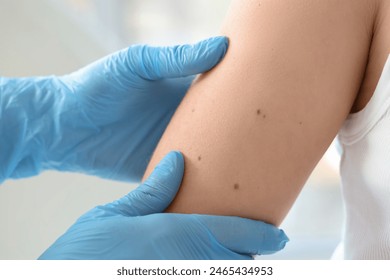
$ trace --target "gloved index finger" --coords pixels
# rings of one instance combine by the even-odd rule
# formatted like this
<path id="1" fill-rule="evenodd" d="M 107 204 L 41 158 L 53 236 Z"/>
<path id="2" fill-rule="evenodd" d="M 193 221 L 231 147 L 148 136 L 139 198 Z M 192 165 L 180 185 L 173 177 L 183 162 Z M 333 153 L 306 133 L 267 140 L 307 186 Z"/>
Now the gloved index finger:
<path id="1" fill-rule="evenodd" d="M 144 45 L 140 45 L 131 47 L 127 50 L 128 66 L 132 72 L 144 79 L 151 80 L 156 80 L 164 78 L 178 78 L 198 74 L 209 70 L 215 66 L 224 56 L 228 47 L 228 41 L 227 37 L 219 36 L 207 39 L 192 45 L 181 45 L 166 47 L 155 47 Z"/>

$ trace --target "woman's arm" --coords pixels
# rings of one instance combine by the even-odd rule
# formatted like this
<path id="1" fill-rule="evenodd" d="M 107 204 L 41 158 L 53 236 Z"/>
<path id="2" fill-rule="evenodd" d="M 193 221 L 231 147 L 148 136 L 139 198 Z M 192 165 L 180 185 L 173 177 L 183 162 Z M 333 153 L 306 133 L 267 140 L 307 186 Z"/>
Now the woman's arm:
<path id="1" fill-rule="evenodd" d="M 167 211 L 174 212 L 232 215 L 261 220 L 278 225 L 284 218 L 311 172 L 335 136 L 350 110 L 358 92 L 364 73 L 370 46 L 377 1 L 357 0 L 246 0 L 234 0 L 223 28 L 223 34 L 230 38 L 230 47 L 224 60 L 213 70 L 199 78 L 192 87 L 172 119 L 157 148 L 146 172 L 146 177 L 159 160 L 170 150 L 181 150 L 185 156 L 186 169 L 180 192 Z"/>

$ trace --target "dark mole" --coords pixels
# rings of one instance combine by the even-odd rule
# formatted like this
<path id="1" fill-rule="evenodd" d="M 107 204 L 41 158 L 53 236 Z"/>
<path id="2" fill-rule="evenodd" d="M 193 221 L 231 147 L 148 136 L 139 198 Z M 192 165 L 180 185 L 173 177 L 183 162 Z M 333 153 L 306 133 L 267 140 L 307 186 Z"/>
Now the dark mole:
<path id="1" fill-rule="evenodd" d="M 238 190 L 239 189 L 239 185 L 240 184 L 236 183 L 234 185 L 234 190 Z"/>
<path id="2" fill-rule="evenodd" d="M 198 156 L 198 160 L 201 161 L 201 156 Z"/>
<path id="3" fill-rule="evenodd" d="M 259 108 L 257 111 L 257 115 L 260 115 L 261 114 L 261 110 Z"/>

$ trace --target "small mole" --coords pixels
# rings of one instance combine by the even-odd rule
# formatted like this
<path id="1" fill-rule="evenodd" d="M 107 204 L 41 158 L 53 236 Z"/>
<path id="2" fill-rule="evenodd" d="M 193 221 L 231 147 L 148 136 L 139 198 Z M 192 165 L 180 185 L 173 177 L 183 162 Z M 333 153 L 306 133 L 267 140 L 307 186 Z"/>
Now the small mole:
<path id="1" fill-rule="evenodd" d="M 266 117 L 265 113 L 263 116 L 263 119 L 267 118 Z"/>
<path id="2" fill-rule="evenodd" d="M 302 122 L 299 122 L 300 125 L 302 125 Z"/>
<path id="3" fill-rule="evenodd" d="M 192 112 L 195 112 L 195 109 L 192 109 Z"/>
<path id="4" fill-rule="evenodd" d="M 259 108 L 257 111 L 257 115 L 260 115 L 261 114 L 261 110 Z"/>
<path id="5" fill-rule="evenodd" d="M 236 183 L 234 185 L 234 190 L 238 190 L 239 189 L 239 185 L 240 184 Z"/>
<path id="6" fill-rule="evenodd" d="M 201 161 L 201 156 L 198 156 L 198 161 Z"/>

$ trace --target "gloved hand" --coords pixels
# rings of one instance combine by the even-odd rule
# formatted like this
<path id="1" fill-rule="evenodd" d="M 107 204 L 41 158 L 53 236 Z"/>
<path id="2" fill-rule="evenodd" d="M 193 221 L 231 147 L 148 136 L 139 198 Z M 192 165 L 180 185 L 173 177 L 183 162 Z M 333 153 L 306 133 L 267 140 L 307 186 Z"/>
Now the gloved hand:
<path id="1" fill-rule="evenodd" d="M 94 208 L 79 218 L 76 223 L 49 248 L 41 255 L 39 259 L 251 259 L 254 254 L 269 254 L 281 250 L 288 240 L 283 231 L 262 222 L 236 217 L 162 213 L 173 199 L 180 185 L 184 169 L 184 160 L 180 152 L 170 152 L 159 164 L 147 180 L 136 189 L 120 199 L 112 203 Z"/>
<path id="2" fill-rule="evenodd" d="M 139 181 L 162 134 L 196 74 L 209 70 L 224 56 L 227 48 L 227 37 L 215 37 L 196 44 L 168 47 L 133 46 L 106 57 L 70 75 L 32 78 L 0 78 L 0 183 L 6 179 L 32 176 L 46 169 L 81 172 L 106 178 L 128 181 Z"/>

